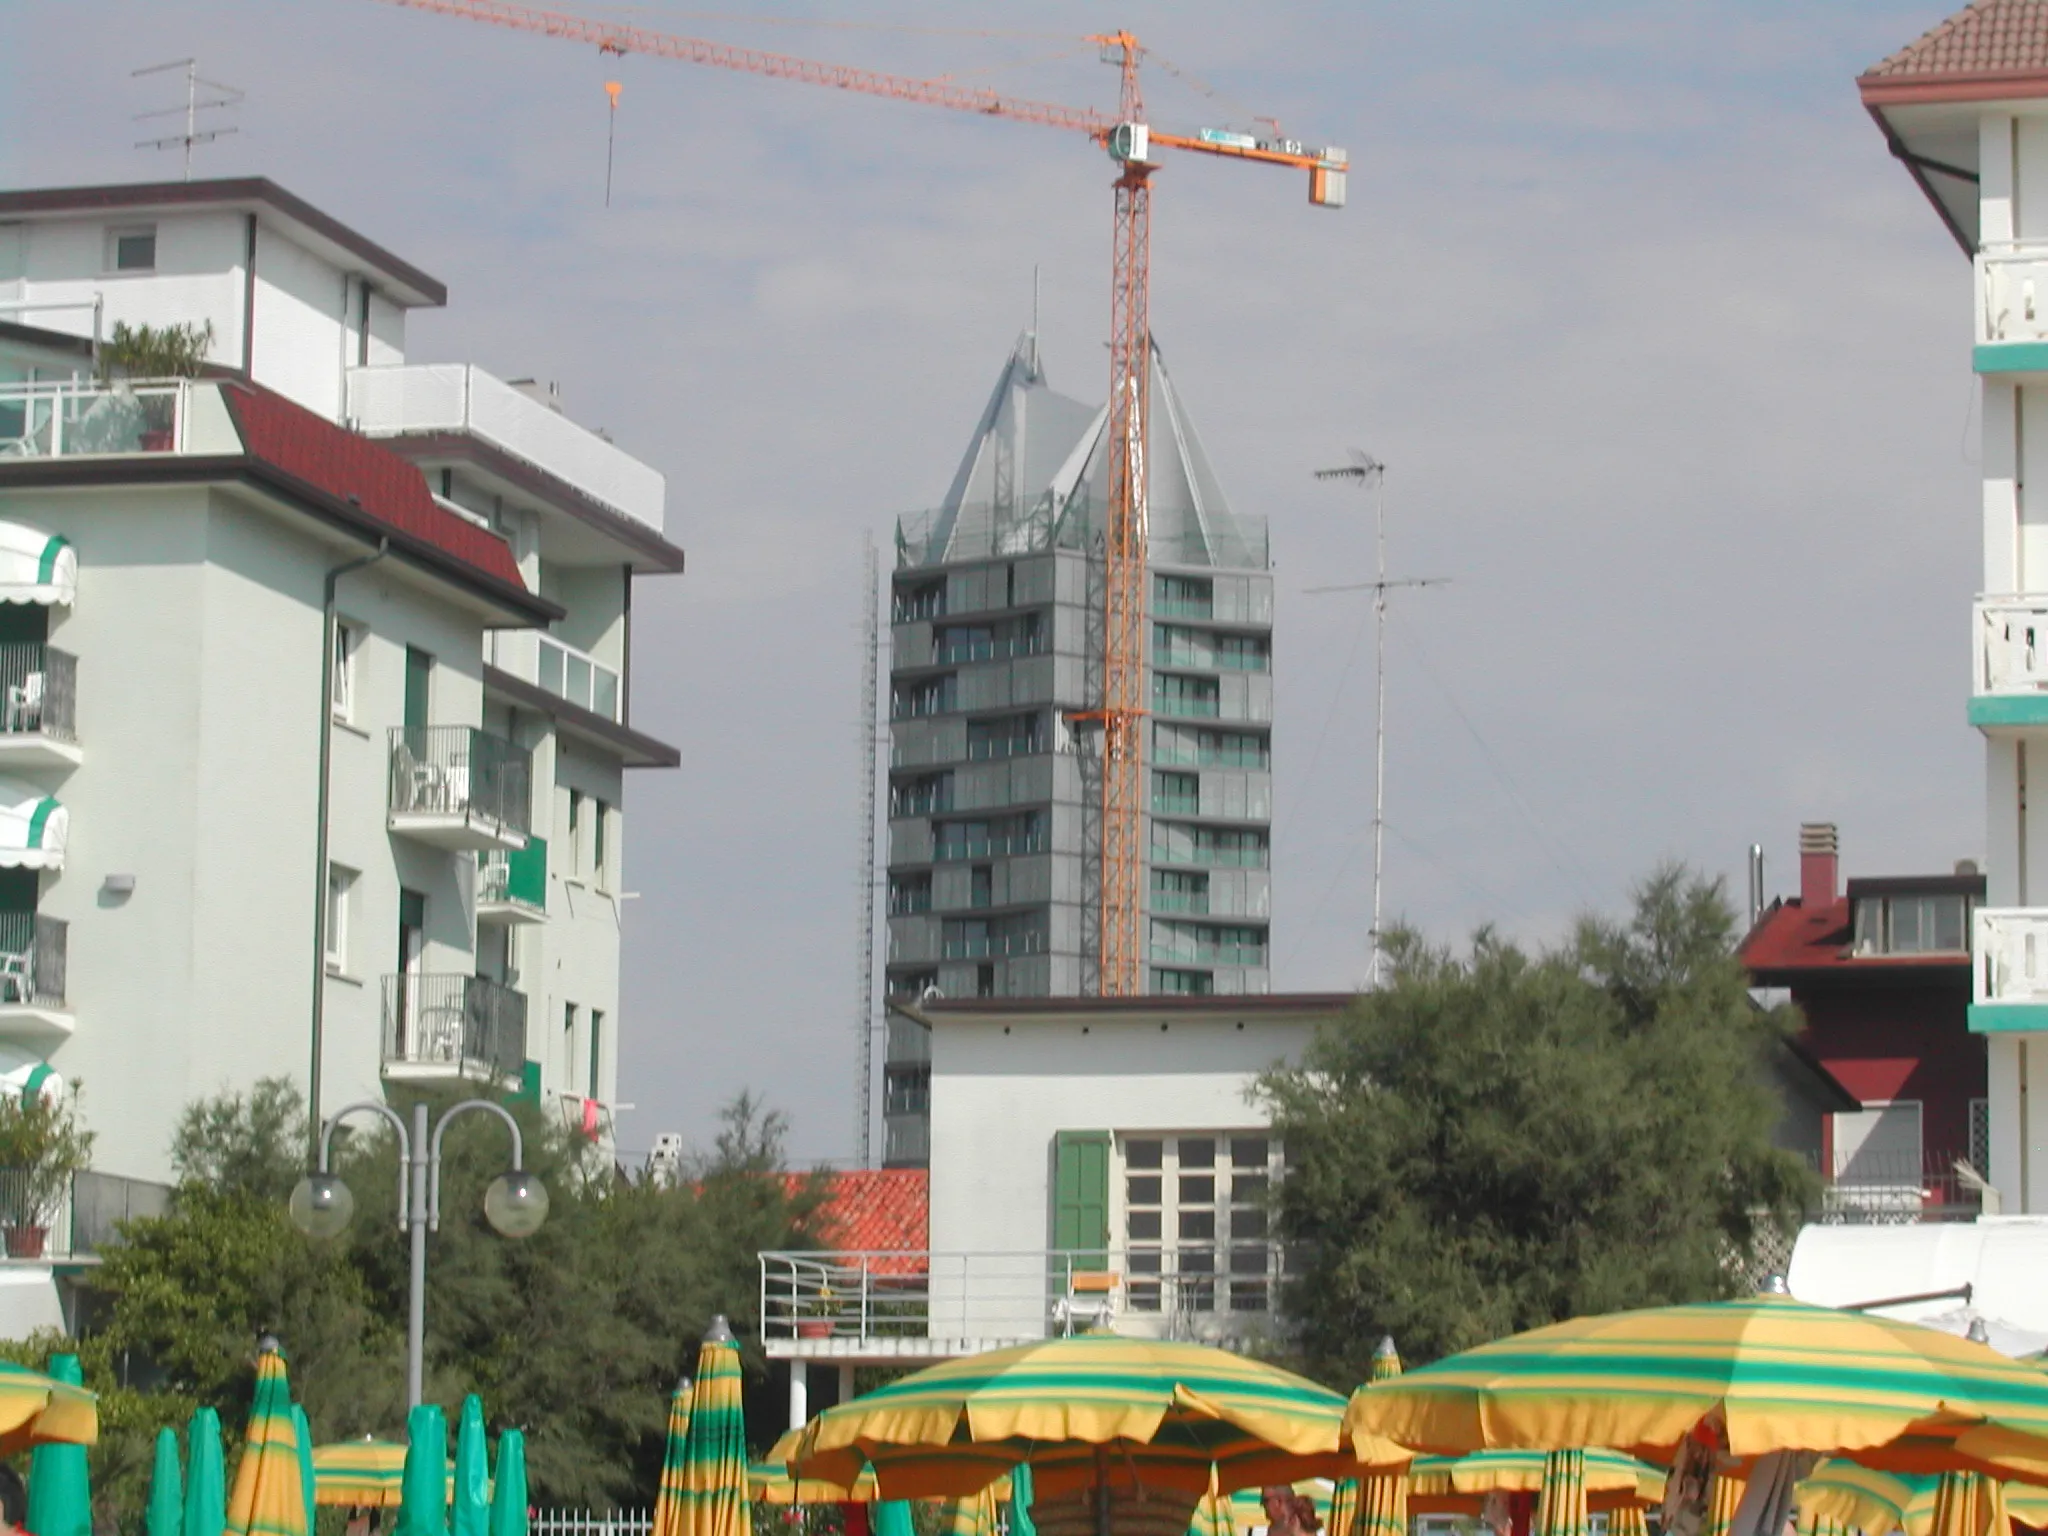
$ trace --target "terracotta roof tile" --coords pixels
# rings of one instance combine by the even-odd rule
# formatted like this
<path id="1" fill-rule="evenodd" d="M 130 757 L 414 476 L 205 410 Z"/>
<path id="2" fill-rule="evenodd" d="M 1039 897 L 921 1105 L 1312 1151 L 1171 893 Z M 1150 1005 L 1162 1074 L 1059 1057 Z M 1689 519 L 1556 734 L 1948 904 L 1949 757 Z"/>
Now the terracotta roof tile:
<path id="1" fill-rule="evenodd" d="M 2048 70 L 2048 0 L 1978 0 L 1866 71 L 1864 79 L 1908 80 L 2005 72 L 2020 74 Z"/>
<path id="2" fill-rule="evenodd" d="M 925 1169 L 890 1169 L 882 1170 L 840 1170 L 827 1175 L 828 1196 L 820 1218 L 818 1237 L 820 1244 L 839 1251 L 917 1254 L 915 1268 L 922 1270 L 928 1242 L 929 1176 Z M 896 1272 L 887 1259 L 869 1265 L 876 1272 Z M 800 1186 L 809 1175 L 795 1174 L 787 1176 L 792 1190 Z"/>
<path id="3" fill-rule="evenodd" d="M 336 500 L 355 503 L 370 520 L 453 558 L 485 578 L 524 595 L 526 588 L 513 555 L 503 539 L 436 503 L 421 470 L 402 456 L 266 389 L 236 382 L 221 384 L 248 453 Z"/>
<path id="4" fill-rule="evenodd" d="M 1755 976 L 1822 970 L 1847 971 L 1969 969 L 1968 955 L 1945 953 L 1873 956 L 1852 954 L 1852 915 L 1850 898 L 1844 894 L 1829 904 L 1808 910 L 1797 897 L 1782 901 L 1766 911 L 1739 948 L 1738 959 Z"/>

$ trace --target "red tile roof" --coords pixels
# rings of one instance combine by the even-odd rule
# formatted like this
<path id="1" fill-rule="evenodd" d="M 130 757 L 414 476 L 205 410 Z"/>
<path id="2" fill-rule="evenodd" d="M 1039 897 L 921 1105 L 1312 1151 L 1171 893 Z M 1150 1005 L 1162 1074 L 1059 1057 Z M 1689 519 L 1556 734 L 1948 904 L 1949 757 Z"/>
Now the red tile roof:
<path id="1" fill-rule="evenodd" d="M 1819 971 L 1872 971 L 1946 969 L 1968 969 L 1969 956 L 1949 953 L 1873 956 L 1852 954 L 1852 905 L 1847 894 L 1809 911 L 1797 897 L 1780 901 L 1767 910 L 1739 948 L 1738 957 L 1751 972 L 1759 975 Z"/>
<path id="2" fill-rule="evenodd" d="M 828 1194 L 818 1227 L 819 1245 L 840 1251 L 918 1254 L 921 1258 L 929 1243 L 929 1175 L 925 1169 L 887 1169 L 883 1170 L 841 1170 L 826 1174 Z M 795 1174 L 787 1176 L 792 1189 L 801 1185 L 809 1175 Z M 885 1261 L 870 1267 L 880 1270 L 890 1268 Z"/>
<path id="3" fill-rule="evenodd" d="M 2029 74 L 2048 70 L 2048 0 L 1978 0 L 1865 72 L 1864 79 L 1914 80 L 2004 73 Z"/>
<path id="4" fill-rule="evenodd" d="M 271 391 L 240 382 L 222 382 L 222 391 L 249 454 L 332 499 L 352 505 L 392 534 L 435 549 L 497 585 L 525 595 L 526 588 L 513 555 L 504 539 L 444 508 L 434 500 L 422 471 L 403 457 Z"/>

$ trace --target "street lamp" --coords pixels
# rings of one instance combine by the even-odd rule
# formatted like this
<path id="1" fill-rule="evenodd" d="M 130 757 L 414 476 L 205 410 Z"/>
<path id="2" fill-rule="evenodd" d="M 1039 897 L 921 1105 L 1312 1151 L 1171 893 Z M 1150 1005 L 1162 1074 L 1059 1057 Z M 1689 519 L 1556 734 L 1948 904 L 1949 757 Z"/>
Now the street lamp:
<path id="1" fill-rule="evenodd" d="M 408 1404 L 417 1407 L 422 1400 L 427 1231 L 438 1230 L 440 1211 L 441 1143 L 450 1122 L 467 1111 L 486 1111 L 503 1119 L 512 1140 L 512 1167 L 489 1184 L 483 1205 L 487 1222 L 502 1236 L 518 1240 L 532 1235 L 544 1223 L 551 1202 L 543 1184 L 523 1168 L 523 1139 L 515 1119 L 499 1104 L 474 1098 L 449 1106 L 429 1135 L 429 1107 L 423 1102 L 413 1107 L 411 1128 L 392 1108 L 378 1101 L 362 1101 L 342 1107 L 321 1128 L 317 1169 L 299 1182 L 288 1200 L 289 1219 L 303 1232 L 317 1240 L 338 1237 L 348 1226 L 354 1213 L 355 1197 L 342 1180 L 329 1171 L 332 1136 L 343 1118 L 360 1112 L 380 1116 L 392 1126 L 400 1148 L 397 1224 L 411 1236 L 408 1335 Z"/>

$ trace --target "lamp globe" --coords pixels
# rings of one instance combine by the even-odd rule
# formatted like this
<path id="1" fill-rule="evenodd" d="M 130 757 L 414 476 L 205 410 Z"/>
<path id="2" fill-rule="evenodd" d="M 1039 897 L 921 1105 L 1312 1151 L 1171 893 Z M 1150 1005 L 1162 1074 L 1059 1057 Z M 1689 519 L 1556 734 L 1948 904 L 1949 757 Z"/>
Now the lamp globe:
<path id="1" fill-rule="evenodd" d="M 514 1169 L 500 1176 L 489 1185 L 485 1193 L 484 1208 L 487 1221 L 502 1236 L 515 1239 L 531 1236 L 544 1222 L 550 1209 L 550 1198 L 544 1185 L 537 1177 L 521 1169 Z"/>
<path id="2" fill-rule="evenodd" d="M 353 1194 L 339 1177 L 325 1172 L 316 1172 L 302 1179 L 293 1190 L 288 1203 L 288 1214 L 294 1225 L 308 1236 L 323 1240 L 337 1237 L 346 1230 L 352 1220 L 355 1204 Z"/>

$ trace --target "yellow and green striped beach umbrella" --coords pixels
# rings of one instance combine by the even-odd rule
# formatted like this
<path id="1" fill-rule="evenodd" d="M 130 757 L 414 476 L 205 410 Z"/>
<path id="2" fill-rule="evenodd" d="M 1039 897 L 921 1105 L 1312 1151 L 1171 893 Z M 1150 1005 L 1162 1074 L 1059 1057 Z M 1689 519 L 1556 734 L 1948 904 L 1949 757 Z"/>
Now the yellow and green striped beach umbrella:
<path id="1" fill-rule="evenodd" d="M 872 1503 L 878 1500 L 873 1472 L 865 1469 L 851 1487 L 810 1479 L 798 1479 L 791 1472 L 788 1464 L 801 1440 L 805 1426 L 787 1432 L 776 1441 L 762 1460 L 748 1466 L 748 1481 L 752 1500 L 778 1506 L 804 1506 L 822 1503 Z"/>
<path id="2" fill-rule="evenodd" d="M 1575 1319 L 1484 1345 L 1353 1394 L 1346 1430 L 1451 1455 L 1492 1448 L 1557 1449 L 1602 1446 L 1665 1461 L 1696 1424 L 1718 1410 L 1727 1448 L 1742 1461 L 1785 1449 L 1846 1455 L 1867 1464 L 1935 1472 L 1958 1466 L 1997 1471 L 1996 1458 L 1958 1443 L 1965 1430 L 1988 1426 L 2014 1431 L 2047 1458 L 2048 1416 L 2048 1375 L 1979 1344 L 1910 1323 L 1809 1305 L 1778 1294 L 1738 1301 L 1664 1307 Z"/>
<path id="3" fill-rule="evenodd" d="M 1587 1497 L 1586 1452 L 1581 1449 L 1546 1452 L 1539 1499 L 1532 1528 L 1535 1536 L 1588 1536 L 1589 1516 Z"/>
<path id="4" fill-rule="evenodd" d="M 1544 1485 L 1548 1452 L 1510 1450 L 1478 1452 L 1464 1457 L 1418 1457 L 1409 1470 L 1409 1504 L 1414 1513 L 1478 1515 L 1486 1495 L 1496 1491 L 1538 1493 Z M 1665 1477 L 1662 1468 L 1606 1449 L 1585 1450 L 1581 1476 L 1590 1513 L 1609 1513 L 1624 1507 L 1646 1507 L 1662 1500 Z"/>
<path id="5" fill-rule="evenodd" d="M 680 1527 L 685 1443 L 690 1420 L 693 1386 L 688 1376 L 681 1379 L 672 1393 L 669 1407 L 662 1468 L 655 1506 L 651 1536 L 682 1536 Z"/>
<path id="6" fill-rule="evenodd" d="M 1796 1499 L 1802 1530 L 1814 1520 L 1876 1536 L 1902 1531 L 1907 1536 L 1933 1536 L 1940 1480 L 1939 1476 L 1886 1473 L 1835 1458 L 1822 1463 L 1797 1486 Z M 2048 1490 L 2015 1482 L 2004 1489 L 2008 1517 L 2030 1527 L 2048 1526 Z"/>
<path id="7" fill-rule="evenodd" d="M 274 1339 L 266 1339 L 259 1359 L 251 1414 L 228 1505 L 226 1527 L 231 1536 L 309 1536 L 298 1439 L 284 1359 Z"/>
<path id="8" fill-rule="evenodd" d="M 1648 1527 L 1643 1505 L 1625 1504 L 1607 1512 L 1607 1536 L 1648 1536 Z"/>
<path id="9" fill-rule="evenodd" d="M 1333 1500 L 1333 1536 L 1406 1536 L 1410 1528 L 1410 1480 L 1408 1467 L 1401 1467 L 1338 1485 L 1356 1489 L 1348 1502 L 1353 1506 L 1347 1525 L 1336 1524 L 1343 1511 L 1338 1507 L 1344 1500 Z M 1403 1373 L 1403 1365 L 1392 1336 L 1384 1336 L 1375 1349 L 1369 1370 L 1368 1382 L 1395 1380 Z"/>
<path id="10" fill-rule="evenodd" d="M 0 1456 L 11 1456 L 33 1445 L 51 1443 L 92 1446 L 98 1439 L 97 1398 L 81 1385 L 8 1363 L 0 1363 Z"/>
<path id="11" fill-rule="evenodd" d="M 402 1501 L 402 1480 L 406 1451 L 405 1444 L 368 1438 L 319 1446 L 313 1449 L 316 1505 L 395 1509 Z"/>
<path id="12" fill-rule="evenodd" d="M 1007 1490 L 1000 1497 L 997 1484 L 991 1484 L 974 1494 L 955 1497 L 942 1502 L 940 1513 L 940 1536 L 1000 1536 L 1000 1504 Z"/>
<path id="13" fill-rule="evenodd" d="M 807 1427 L 791 1466 L 798 1474 L 846 1486 L 872 1466 L 883 1499 L 948 1496 L 975 1492 L 1020 1462 L 1029 1461 L 1034 1476 L 1034 1513 L 1071 1494 L 1096 1487 L 1173 1489 L 1196 1501 L 1210 1488 L 1212 1467 L 1220 1491 L 1357 1470 L 1359 1460 L 1340 1446 L 1343 1398 L 1291 1372 L 1203 1345 L 1086 1334 L 1023 1345 L 935 1365 L 824 1412 Z M 1405 1464 L 1410 1454 L 1402 1447 L 1367 1442 L 1386 1463 Z"/>
<path id="14" fill-rule="evenodd" d="M 724 1316 L 715 1318 L 701 1345 L 681 1457 L 680 1482 L 674 1497 L 676 1536 L 752 1536 L 739 1349 Z"/>

